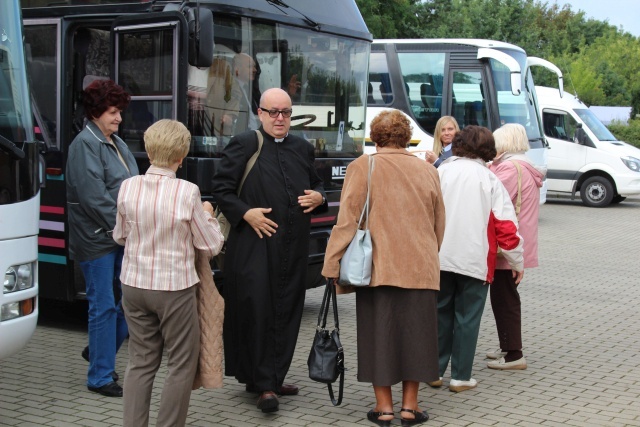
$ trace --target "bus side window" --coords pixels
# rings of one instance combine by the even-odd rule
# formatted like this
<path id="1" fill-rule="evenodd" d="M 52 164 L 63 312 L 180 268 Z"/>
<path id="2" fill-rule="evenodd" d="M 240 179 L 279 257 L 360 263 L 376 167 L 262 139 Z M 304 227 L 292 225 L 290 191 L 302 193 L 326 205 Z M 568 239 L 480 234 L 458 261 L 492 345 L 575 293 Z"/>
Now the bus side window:
<path id="1" fill-rule="evenodd" d="M 444 71 L 444 64 L 445 54 L 441 52 L 403 52 L 398 54 L 402 76 L 407 93 L 406 101 L 414 116 L 416 121 L 425 132 L 433 134 L 438 120 L 441 116 L 442 94 L 442 86 Z"/>
<path id="2" fill-rule="evenodd" d="M 386 56 L 386 53 L 382 52 L 375 52 L 370 54 L 369 81 L 369 90 L 367 103 L 370 105 L 380 105 L 390 103 L 393 99 L 393 95 L 391 92 L 391 84 Z"/>

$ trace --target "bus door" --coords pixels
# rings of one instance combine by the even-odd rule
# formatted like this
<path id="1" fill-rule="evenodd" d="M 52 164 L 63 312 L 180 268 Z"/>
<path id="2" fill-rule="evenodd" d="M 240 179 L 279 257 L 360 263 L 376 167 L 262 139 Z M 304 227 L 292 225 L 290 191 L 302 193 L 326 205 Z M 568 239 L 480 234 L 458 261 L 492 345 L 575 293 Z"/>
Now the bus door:
<path id="1" fill-rule="evenodd" d="M 422 130 L 428 134 L 433 135 L 437 121 L 441 117 L 446 100 L 446 94 L 443 90 L 447 54 L 442 51 L 436 51 L 422 45 L 410 46 L 405 46 L 398 44 L 398 60 L 406 97 L 408 109 L 407 113 L 412 115 Z"/>
<path id="2" fill-rule="evenodd" d="M 183 14 L 176 12 L 161 12 L 117 18 L 113 23 L 111 38 L 113 63 L 112 70 L 114 80 L 132 96 L 129 107 L 124 111 L 119 134 L 136 158 L 141 173 L 145 172 L 149 164 L 144 148 L 143 133 L 150 125 L 160 119 L 175 119 L 187 124 L 186 93 L 179 92 L 179 88 L 186 87 L 187 49 L 187 23 Z"/>
<path id="3" fill-rule="evenodd" d="M 450 65 L 448 73 L 448 87 L 446 92 L 449 96 L 449 114 L 455 118 L 461 129 L 468 125 L 476 125 L 493 129 L 488 112 L 488 83 L 484 73 L 485 65 L 476 60 L 475 53 L 472 57 L 469 52 L 451 52 L 450 57 Z"/>

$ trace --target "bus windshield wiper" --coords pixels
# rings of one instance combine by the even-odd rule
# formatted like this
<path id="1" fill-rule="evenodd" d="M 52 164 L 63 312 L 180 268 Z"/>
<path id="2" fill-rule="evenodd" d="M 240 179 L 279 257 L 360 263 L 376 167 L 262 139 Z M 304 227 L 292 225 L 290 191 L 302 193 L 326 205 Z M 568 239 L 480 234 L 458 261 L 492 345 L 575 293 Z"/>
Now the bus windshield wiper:
<path id="1" fill-rule="evenodd" d="M 316 22 L 298 10 L 291 6 L 285 3 L 281 0 L 266 0 L 268 3 L 273 5 L 274 6 L 278 7 L 289 8 L 293 10 L 303 17 L 303 20 L 312 27 L 319 31 L 320 29 L 320 25 Z"/>

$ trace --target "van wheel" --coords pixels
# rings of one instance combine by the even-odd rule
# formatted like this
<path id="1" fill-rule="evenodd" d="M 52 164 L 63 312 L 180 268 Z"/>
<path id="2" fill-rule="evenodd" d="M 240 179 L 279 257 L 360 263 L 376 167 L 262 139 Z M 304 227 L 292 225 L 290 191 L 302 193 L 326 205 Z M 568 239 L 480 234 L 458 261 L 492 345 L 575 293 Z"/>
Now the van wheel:
<path id="1" fill-rule="evenodd" d="M 600 176 L 593 176 L 584 181 L 580 189 L 580 195 L 583 202 L 586 206 L 593 207 L 606 207 L 612 202 L 614 195 L 613 187 L 609 180 Z"/>
<path id="2" fill-rule="evenodd" d="M 616 204 L 620 203 L 626 199 L 626 197 L 619 195 L 615 195 L 617 196 L 614 196 L 611 202 L 612 204 Z"/>

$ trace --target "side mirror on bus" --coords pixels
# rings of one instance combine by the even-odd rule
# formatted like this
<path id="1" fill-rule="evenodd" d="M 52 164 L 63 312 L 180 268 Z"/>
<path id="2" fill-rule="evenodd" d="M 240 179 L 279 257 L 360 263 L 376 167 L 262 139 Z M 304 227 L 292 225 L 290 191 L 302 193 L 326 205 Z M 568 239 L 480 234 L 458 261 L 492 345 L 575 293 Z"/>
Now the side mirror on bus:
<path id="1" fill-rule="evenodd" d="M 188 23 L 189 41 L 188 61 L 191 66 L 202 68 L 209 68 L 212 64 L 214 53 L 214 40 L 213 17 L 212 10 L 200 7 L 195 8 L 191 8 L 187 11 L 186 15 Z"/>

